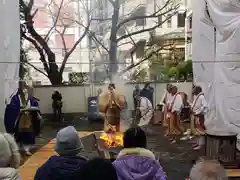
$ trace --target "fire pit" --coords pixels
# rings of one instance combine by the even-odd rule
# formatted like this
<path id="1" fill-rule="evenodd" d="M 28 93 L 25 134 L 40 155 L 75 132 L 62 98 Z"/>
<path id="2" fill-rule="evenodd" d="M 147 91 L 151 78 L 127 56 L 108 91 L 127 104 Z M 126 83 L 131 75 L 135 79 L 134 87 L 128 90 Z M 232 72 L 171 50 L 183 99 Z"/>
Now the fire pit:
<path id="1" fill-rule="evenodd" d="M 114 160 L 118 154 L 123 148 L 123 135 L 120 133 L 111 133 L 99 132 L 95 132 L 96 141 L 96 145 L 98 150 L 99 155 L 104 158 Z"/>

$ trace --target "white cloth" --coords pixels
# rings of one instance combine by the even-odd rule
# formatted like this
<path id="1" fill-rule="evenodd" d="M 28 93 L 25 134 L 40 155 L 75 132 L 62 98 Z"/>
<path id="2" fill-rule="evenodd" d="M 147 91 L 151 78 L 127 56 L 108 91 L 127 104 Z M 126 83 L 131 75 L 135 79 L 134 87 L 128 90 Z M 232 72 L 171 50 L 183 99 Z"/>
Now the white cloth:
<path id="1" fill-rule="evenodd" d="M 1 93 L 0 100 L 0 115 L 1 113 L 0 120 L 1 120 L 0 127 L 0 132 L 5 131 L 4 126 L 3 119 L 5 107 L 5 102 L 10 96 L 18 87 L 19 66 L 20 48 L 20 33 L 19 28 L 20 30 L 19 15 L 19 1 L 14 1 L 5 0 L 0 2 L 0 9 L 1 15 L 0 19 L 2 27 L 0 31 L 0 52 L 1 56 L 0 63 L 0 81 L 2 86 L 0 90 L 0 95 Z M 11 11 L 8 10 L 11 9 Z"/>
<path id="2" fill-rule="evenodd" d="M 165 89 L 164 94 L 160 102 L 160 104 L 164 105 L 168 104 L 172 101 L 172 97 L 174 97 L 170 94 L 172 93 L 170 93 L 166 90 Z M 165 100 L 165 104 L 164 102 Z"/>
<path id="3" fill-rule="evenodd" d="M 4 168 L 9 166 L 12 168 L 18 168 L 20 164 L 20 156 L 19 149 L 16 143 L 14 138 L 9 134 L 5 133 L 0 133 L 0 168 Z"/>
<path id="4" fill-rule="evenodd" d="M 209 109 L 205 116 L 205 126 L 207 131 L 215 135 L 230 135 L 240 132 L 240 95 L 239 97 L 240 80 L 239 76 L 240 72 L 240 48 L 240 5 L 238 0 L 206 0 L 204 1 L 193 1 L 193 67 L 195 84 L 202 86 L 205 95 L 208 100 L 208 107 Z M 207 17 L 205 1 L 207 5 L 210 17 Z M 216 37 L 214 34 L 214 25 L 216 28 Z"/>
<path id="5" fill-rule="evenodd" d="M 171 102 L 172 106 L 172 112 L 175 112 L 180 113 L 183 107 L 183 101 L 181 95 L 178 93 L 174 95 Z"/>
<path id="6" fill-rule="evenodd" d="M 153 115 L 153 106 L 149 100 L 145 97 L 141 97 L 140 102 L 140 106 L 139 108 L 141 113 L 141 117 L 140 121 L 138 125 L 141 126 L 143 126 L 149 124 L 149 122 L 150 122 Z"/>
<path id="7" fill-rule="evenodd" d="M 20 180 L 20 176 L 18 170 L 13 168 L 5 167 L 7 168 L 0 168 L 0 180 Z"/>
<path id="8" fill-rule="evenodd" d="M 205 98 L 203 94 L 201 93 L 198 95 L 194 96 L 194 100 L 191 109 L 192 107 L 192 112 L 193 110 L 194 114 L 198 115 L 199 114 L 205 115 L 207 112 L 207 103 Z"/>

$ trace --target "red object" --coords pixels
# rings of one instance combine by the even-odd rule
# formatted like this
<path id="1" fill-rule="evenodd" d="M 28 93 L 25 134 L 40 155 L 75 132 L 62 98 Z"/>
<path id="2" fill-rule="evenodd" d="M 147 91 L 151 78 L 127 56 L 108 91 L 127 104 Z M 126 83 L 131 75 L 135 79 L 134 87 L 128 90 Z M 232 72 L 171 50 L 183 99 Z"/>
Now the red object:
<path id="1" fill-rule="evenodd" d="M 205 130 L 204 121 L 204 117 L 205 116 L 201 115 L 199 117 L 199 122 L 201 127 Z"/>

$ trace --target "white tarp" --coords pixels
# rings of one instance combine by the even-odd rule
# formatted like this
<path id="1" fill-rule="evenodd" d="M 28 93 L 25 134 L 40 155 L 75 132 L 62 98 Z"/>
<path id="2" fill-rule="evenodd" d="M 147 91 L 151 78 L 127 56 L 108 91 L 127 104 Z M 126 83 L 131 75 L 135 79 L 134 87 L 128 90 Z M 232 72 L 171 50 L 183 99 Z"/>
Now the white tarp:
<path id="1" fill-rule="evenodd" d="M 240 95 L 239 91 L 240 87 L 240 4 L 238 0 L 206 0 L 211 20 L 208 17 L 204 0 L 194 0 L 193 5 L 193 68 L 195 76 L 194 76 L 196 83 L 202 85 L 208 101 L 210 109 L 207 114 L 205 124 L 208 131 L 213 134 L 218 135 L 225 134 L 240 133 Z M 216 38 L 214 38 L 214 25 L 216 28 Z M 199 63 L 200 60 L 204 63 Z"/>
<path id="2" fill-rule="evenodd" d="M 19 10 L 19 1 L 5 0 L 0 0 L 0 10 L 1 14 L 0 19 L 1 24 L 0 33 L 0 83 L 2 87 L 0 89 L 0 127 L 0 132 L 4 130 L 3 119 L 5 108 L 5 100 L 9 98 L 12 93 L 18 88 L 18 79 L 19 65 L 20 43 Z"/>

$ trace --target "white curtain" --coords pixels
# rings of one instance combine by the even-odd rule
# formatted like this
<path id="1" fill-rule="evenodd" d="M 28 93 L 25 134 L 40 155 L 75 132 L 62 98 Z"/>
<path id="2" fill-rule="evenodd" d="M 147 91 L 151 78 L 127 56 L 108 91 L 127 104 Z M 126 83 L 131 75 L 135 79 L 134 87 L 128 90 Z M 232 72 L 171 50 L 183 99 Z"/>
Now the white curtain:
<path id="1" fill-rule="evenodd" d="M 210 109 L 207 115 L 205 124 L 208 131 L 213 134 L 218 135 L 224 134 L 226 135 L 234 133 L 240 133 L 240 91 L 239 93 L 240 85 L 240 5 L 238 0 L 206 0 L 211 20 L 207 17 L 205 2 L 204 0 L 193 0 L 193 58 L 193 65 L 196 83 L 202 85 L 208 101 Z M 214 25 L 216 28 L 216 38 L 214 38 Z M 203 61 L 203 63 L 198 63 L 198 61 Z"/>
<path id="2" fill-rule="evenodd" d="M 0 132 L 4 130 L 3 118 L 5 109 L 5 100 L 9 98 L 11 94 L 15 92 L 18 87 L 19 60 L 20 48 L 20 31 L 19 22 L 20 24 L 19 17 L 19 1 L 5 0 L 0 0 L 0 10 L 1 14 L 0 19 L 1 24 L 0 33 L 0 82 L 2 86 L 0 89 L 0 117 Z"/>

